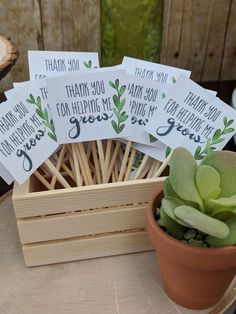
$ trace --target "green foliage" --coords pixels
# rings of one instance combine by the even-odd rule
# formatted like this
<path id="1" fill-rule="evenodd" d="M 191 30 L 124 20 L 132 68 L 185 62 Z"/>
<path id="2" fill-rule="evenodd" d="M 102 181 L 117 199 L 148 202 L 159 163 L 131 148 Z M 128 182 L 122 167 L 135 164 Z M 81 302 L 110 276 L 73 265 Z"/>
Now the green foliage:
<path id="1" fill-rule="evenodd" d="M 225 151 L 220 151 L 212 152 L 204 158 L 198 167 L 193 156 L 185 148 L 178 148 L 173 152 L 170 164 L 170 175 L 166 180 L 164 186 L 164 196 L 161 206 L 161 220 L 168 232 L 173 236 L 185 242 L 195 246 L 207 247 L 212 246 L 226 246 L 236 244 L 236 153 Z M 184 230 L 182 238 L 179 235 Z M 230 121 L 225 120 L 228 125 Z"/>
<path id="2" fill-rule="evenodd" d="M 108 66 L 121 63 L 124 55 L 130 56 L 159 63 L 162 31 L 163 3 L 163 0 L 147 0 L 143 1 L 129 0 L 102 0 L 101 3 L 101 44 L 102 66 Z"/>
<path id="3" fill-rule="evenodd" d="M 111 123 L 113 128 L 117 134 L 121 133 L 126 125 L 122 122 L 125 122 L 128 118 L 128 116 L 124 110 L 122 113 L 122 110 L 125 104 L 126 100 L 125 98 L 121 99 L 126 89 L 126 86 L 124 85 L 120 87 L 119 86 L 119 79 L 116 79 L 115 82 L 109 81 L 109 85 L 116 90 L 117 94 L 114 94 L 113 97 L 113 102 L 115 106 L 114 105 L 113 111 L 117 120 L 118 121 L 112 120 Z"/>
<path id="4" fill-rule="evenodd" d="M 233 119 L 229 120 L 225 116 L 223 119 L 224 126 L 223 130 L 219 129 L 216 130 L 212 138 L 208 140 L 204 149 L 202 151 L 202 147 L 200 146 L 198 146 L 195 152 L 194 156 L 196 160 L 201 160 L 203 159 L 205 155 L 209 154 L 211 151 L 215 151 L 216 149 L 215 145 L 216 145 L 224 141 L 225 139 L 225 138 L 221 136 L 228 134 L 229 134 L 235 131 L 234 128 L 230 128 L 229 126 L 233 123 Z"/>
<path id="5" fill-rule="evenodd" d="M 30 94 L 29 98 L 25 101 L 30 104 L 36 105 L 36 111 L 37 115 L 41 118 L 42 122 L 47 129 L 49 130 L 47 134 L 52 140 L 57 141 L 54 124 L 52 119 L 49 120 L 49 117 L 48 112 L 46 108 L 45 107 L 43 111 L 42 107 L 41 98 L 38 96 L 35 101 L 34 95 Z"/>

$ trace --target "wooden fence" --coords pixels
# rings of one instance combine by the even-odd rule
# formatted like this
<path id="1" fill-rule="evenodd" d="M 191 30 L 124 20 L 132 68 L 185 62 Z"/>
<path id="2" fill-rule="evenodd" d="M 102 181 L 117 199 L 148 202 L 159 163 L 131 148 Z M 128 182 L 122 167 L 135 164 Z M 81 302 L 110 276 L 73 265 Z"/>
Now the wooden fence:
<path id="1" fill-rule="evenodd" d="M 159 54 L 161 63 L 192 69 L 192 78 L 199 81 L 236 80 L 236 0 L 158 0 L 159 5 L 155 12 L 160 18 L 154 21 L 162 25 L 157 25 L 152 21 L 152 26 L 147 29 L 148 35 L 152 33 L 157 34 L 151 38 L 157 41 L 155 55 L 143 54 L 145 58 L 157 61 Z M 60 50 L 100 51 L 101 45 L 103 51 L 107 44 L 106 39 L 102 35 L 109 20 L 109 10 L 103 11 L 111 6 L 114 12 L 121 14 L 120 23 L 125 23 L 127 15 L 133 15 L 127 3 L 131 5 L 136 3 L 136 8 L 138 1 L 123 1 L 127 5 L 121 6 L 122 0 L 68 0 L 64 1 L 54 0 L 1 0 L 0 7 L 0 32 L 10 36 L 19 49 L 21 55 L 11 72 L 0 84 L 0 92 L 11 87 L 13 81 L 28 80 L 27 51 L 31 49 Z M 144 23 L 138 29 L 132 25 L 128 25 L 126 34 L 119 38 L 119 31 L 112 40 L 120 41 L 119 56 L 127 55 L 127 47 L 126 43 L 129 39 L 129 29 L 138 35 L 143 27 Z M 134 44 L 133 50 L 128 51 L 129 55 L 140 57 Z M 113 27 L 119 29 L 120 25 L 114 23 Z M 140 20 L 142 16 L 135 14 L 136 18 Z M 144 14 L 146 8 L 140 7 Z M 113 61 L 111 53 L 109 63 Z M 145 24 L 149 22 L 147 17 Z M 147 49 L 144 44 L 143 50 Z M 139 0 L 142 5 L 143 1 Z"/>

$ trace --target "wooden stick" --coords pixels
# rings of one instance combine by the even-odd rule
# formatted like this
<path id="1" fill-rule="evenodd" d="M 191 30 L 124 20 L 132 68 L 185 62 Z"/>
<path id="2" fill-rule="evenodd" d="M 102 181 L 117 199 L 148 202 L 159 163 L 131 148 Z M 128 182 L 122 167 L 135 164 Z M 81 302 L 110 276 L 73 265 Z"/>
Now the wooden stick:
<path id="1" fill-rule="evenodd" d="M 130 176 L 130 175 L 134 161 L 135 160 L 136 150 L 135 148 L 132 148 L 131 153 L 128 164 L 127 169 L 125 175 L 124 181 L 125 181 L 129 180 Z"/>
<path id="2" fill-rule="evenodd" d="M 56 168 L 59 172 L 60 171 L 64 158 L 66 151 L 66 147 L 67 146 L 63 145 L 61 150 L 59 156 L 56 166 Z M 51 181 L 51 185 L 54 189 L 56 183 L 56 179 L 57 179 L 55 174 L 54 174 Z"/>
<path id="3" fill-rule="evenodd" d="M 82 186 L 82 182 L 81 175 L 80 167 L 78 159 L 78 153 L 76 143 L 74 143 L 71 145 L 72 151 L 73 160 L 74 164 L 75 172 L 76 182 L 77 186 Z"/>
<path id="4" fill-rule="evenodd" d="M 141 173 L 139 177 L 139 179 L 143 179 L 147 174 L 149 170 L 149 168 L 146 164 L 146 166 L 142 172 Z"/>
<path id="5" fill-rule="evenodd" d="M 104 184 L 106 181 L 107 183 L 109 179 L 107 179 L 108 174 L 108 170 L 110 161 L 111 150 L 112 146 L 112 141 L 113 140 L 109 139 L 108 138 L 107 143 L 105 157 L 105 173 Z"/>
<path id="6" fill-rule="evenodd" d="M 118 180 L 118 170 L 117 159 L 114 165 L 114 170 L 115 178 L 115 182 L 119 181 Z"/>
<path id="7" fill-rule="evenodd" d="M 121 144 L 121 142 L 117 141 L 116 140 L 115 149 L 113 153 L 113 156 L 112 156 L 110 164 L 108 168 L 108 172 L 106 178 L 106 183 L 109 182 L 110 177 L 112 172 L 112 170 L 115 164 L 120 148 Z"/>
<path id="8" fill-rule="evenodd" d="M 88 180 L 88 185 L 90 185 L 94 184 L 94 183 L 91 172 L 88 162 L 88 161 L 85 151 L 83 143 L 78 143 L 78 144 L 77 148 L 78 146 L 79 153 L 81 157 L 82 161 L 82 165 L 80 166 L 83 166 L 82 172 L 84 170 L 86 172 L 86 176 Z"/>
<path id="9" fill-rule="evenodd" d="M 97 144 L 99 159 L 102 175 L 102 182 L 105 183 L 105 159 L 104 154 L 102 141 L 101 140 L 97 140 Z"/>
<path id="10" fill-rule="evenodd" d="M 95 169 L 95 172 L 98 185 L 99 184 L 103 183 L 102 182 L 100 170 L 99 162 L 97 154 L 96 142 L 94 142 L 96 141 L 92 142 L 92 152 Z"/>
<path id="11" fill-rule="evenodd" d="M 156 165 L 155 163 L 155 168 L 154 169 L 151 177 L 153 177 L 156 172 L 157 172 L 160 167 L 162 163 L 161 162 L 157 160 Z"/>
<path id="12" fill-rule="evenodd" d="M 153 173 L 154 172 L 157 161 L 158 160 L 154 160 L 154 158 L 151 164 L 151 166 L 148 172 L 147 177 L 147 178 L 151 178 Z"/>
<path id="13" fill-rule="evenodd" d="M 54 175 L 54 173 L 57 179 L 63 187 L 68 188 L 72 187 L 70 185 L 64 178 L 60 173 L 49 159 L 44 162 L 44 163 L 52 174 Z"/>
<path id="14" fill-rule="evenodd" d="M 34 174 L 37 178 L 48 190 L 52 190 L 54 189 L 46 179 L 36 170 L 34 173 Z"/>
<path id="15" fill-rule="evenodd" d="M 74 182 L 76 182 L 75 179 L 75 177 L 73 173 L 65 163 L 62 163 L 62 166 L 61 166 L 63 170 L 67 173 Z M 58 161 L 58 157 L 55 153 L 53 156 L 53 158 L 57 161 Z M 69 156 L 69 153 L 68 154 Z"/>
<path id="16" fill-rule="evenodd" d="M 166 159 L 164 161 L 160 167 L 154 175 L 153 177 L 155 178 L 160 176 L 167 166 L 171 158 L 172 153 L 170 153 Z"/>
<path id="17" fill-rule="evenodd" d="M 131 141 L 128 141 L 126 145 L 124 156 L 122 161 L 119 175 L 118 180 L 118 182 L 122 181 L 124 175 L 127 162 L 131 147 L 132 143 Z"/>
<path id="18" fill-rule="evenodd" d="M 143 171 L 144 168 L 146 164 L 149 157 L 148 155 L 144 155 L 144 156 L 140 165 L 139 168 L 138 168 L 136 173 L 134 179 L 135 180 L 139 179 L 140 176 L 142 171 Z"/>
<path id="19" fill-rule="evenodd" d="M 88 144 L 86 154 L 87 160 L 89 160 L 91 155 L 92 149 L 92 145 L 94 142 L 95 141 L 90 141 Z"/>

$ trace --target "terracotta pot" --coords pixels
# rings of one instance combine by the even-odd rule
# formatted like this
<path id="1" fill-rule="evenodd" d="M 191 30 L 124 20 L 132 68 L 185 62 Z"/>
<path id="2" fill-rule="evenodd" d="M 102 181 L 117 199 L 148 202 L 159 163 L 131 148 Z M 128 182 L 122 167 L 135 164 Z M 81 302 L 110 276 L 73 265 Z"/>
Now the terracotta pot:
<path id="1" fill-rule="evenodd" d="M 188 245 L 177 240 L 170 236 L 159 227 L 155 221 L 154 214 L 156 208 L 160 206 L 160 203 L 163 196 L 163 192 L 159 190 L 151 199 L 148 205 L 147 218 L 147 228 L 149 236 L 155 248 L 159 262 L 163 281 L 166 292 L 171 299 L 182 306 L 192 309 L 206 309 L 216 304 L 221 298 L 236 274 L 236 246 L 220 248 L 201 248 Z"/>

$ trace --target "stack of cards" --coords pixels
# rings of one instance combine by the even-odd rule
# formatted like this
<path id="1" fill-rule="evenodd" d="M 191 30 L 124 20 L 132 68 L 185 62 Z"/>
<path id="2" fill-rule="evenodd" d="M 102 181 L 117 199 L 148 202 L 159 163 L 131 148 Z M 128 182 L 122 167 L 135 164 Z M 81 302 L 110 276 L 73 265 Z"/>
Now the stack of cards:
<path id="1" fill-rule="evenodd" d="M 77 185 L 98 183 L 150 177 L 159 172 L 155 165 L 162 163 L 173 148 L 183 146 L 190 150 L 197 160 L 201 160 L 209 151 L 221 150 L 234 134 L 236 127 L 236 111 L 217 98 L 215 92 L 204 89 L 190 79 L 190 71 L 136 59 L 125 57 L 121 65 L 107 68 L 99 68 L 98 53 L 29 51 L 30 82 L 14 83 L 14 88 L 6 92 L 7 101 L 0 106 L 0 174 L 7 183 L 11 183 L 14 179 L 21 184 L 44 163 L 51 169 L 55 186 L 55 176 L 59 177 L 56 160 L 49 163 L 48 158 L 53 155 L 61 158 L 60 167 L 63 163 L 62 158 L 70 159 L 78 153 L 78 162 L 74 160 L 70 169 Z M 47 173 L 36 172 L 44 181 Z M 60 176 L 59 180 L 64 187 L 69 187 Z M 153 167 L 148 156 L 157 161 Z M 63 152 L 62 157 L 56 153 L 60 148 Z M 131 169 L 138 165 L 138 169 L 132 173 Z M 140 161 L 137 161 L 137 151 L 139 151 Z M 86 167 L 87 172 L 79 176 Z M 89 155 L 93 156 L 92 163 Z M 126 148 L 122 147 L 126 142 Z"/>

